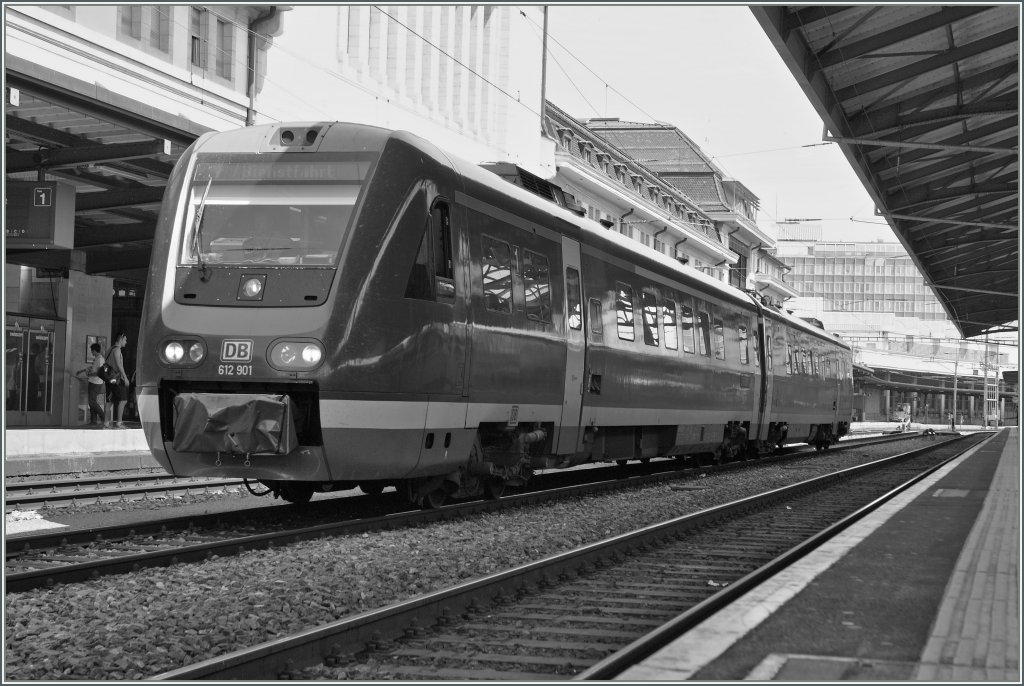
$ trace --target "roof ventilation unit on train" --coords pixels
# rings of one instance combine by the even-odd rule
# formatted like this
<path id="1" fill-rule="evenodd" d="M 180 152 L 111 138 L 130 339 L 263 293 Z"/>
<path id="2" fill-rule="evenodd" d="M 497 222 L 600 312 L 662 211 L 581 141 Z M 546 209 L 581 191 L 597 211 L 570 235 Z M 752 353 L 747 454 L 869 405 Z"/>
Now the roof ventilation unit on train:
<path id="1" fill-rule="evenodd" d="M 513 184 L 523 188 L 534 194 L 546 199 L 581 216 L 585 216 L 585 209 L 573 196 L 565 192 L 558 186 L 536 176 L 512 163 L 504 162 L 480 164 L 481 168 L 488 170 Z"/>

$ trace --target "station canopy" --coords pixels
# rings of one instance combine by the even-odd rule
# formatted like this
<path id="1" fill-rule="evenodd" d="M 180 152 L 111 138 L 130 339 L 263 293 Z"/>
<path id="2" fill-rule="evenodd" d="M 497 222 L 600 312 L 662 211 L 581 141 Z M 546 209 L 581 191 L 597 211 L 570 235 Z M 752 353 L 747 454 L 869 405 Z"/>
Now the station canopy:
<path id="1" fill-rule="evenodd" d="M 829 140 L 838 143 L 875 203 L 877 213 L 884 216 L 963 336 L 969 338 L 989 332 L 1017 330 L 1019 291 L 1019 4 L 971 4 L 955 5 L 757 6 L 750 9 L 821 117 Z"/>
<path id="2" fill-rule="evenodd" d="M 146 280 L 157 214 L 173 164 L 188 145 L 206 130 L 182 117 L 153 111 L 140 112 L 138 104 L 116 94 L 9 56 L 5 65 L 5 178 L 7 182 L 50 180 L 73 187 L 75 197 L 73 246 L 29 250 L 5 244 L 5 260 L 10 263 L 53 270 L 73 269 L 142 285 Z"/>

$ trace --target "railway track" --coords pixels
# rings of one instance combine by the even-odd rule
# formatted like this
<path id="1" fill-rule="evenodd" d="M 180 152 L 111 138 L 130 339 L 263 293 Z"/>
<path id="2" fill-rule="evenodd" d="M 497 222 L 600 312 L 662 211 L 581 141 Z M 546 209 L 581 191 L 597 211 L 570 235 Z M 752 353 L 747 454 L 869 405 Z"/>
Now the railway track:
<path id="1" fill-rule="evenodd" d="M 932 470 L 985 439 L 983 435 L 947 441 L 658 524 L 444 590 L 158 675 L 159 680 L 282 678 L 286 679 L 431 680 L 479 679 L 504 680 L 607 679 L 658 648 L 775 571 L 784 567 Z"/>
<path id="2" fill-rule="evenodd" d="M 763 460 L 717 466 L 689 467 L 677 460 L 659 460 L 627 467 L 607 467 L 539 475 L 532 481 L 529 491 L 493 501 L 475 501 L 457 504 L 433 511 L 409 511 L 406 504 L 392 493 L 376 498 L 361 496 L 316 501 L 304 507 L 260 507 L 208 515 L 178 517 L 141 523 L 8 538 L 5 560 L 5 585 L 7 592 L 17 592 L 180 563 L 199 562 L 215 556 L 223 557 L 305 540 L 425 524 L 433 521 L 473 516 L 506 508 L 527 506 L 554 499 L 640 487 L 668 480 L 693 478 L 709 471 L 743 469 L 815 453 L 811 448 Z M 851 448 L 894 440 L 876 439 L 846 442 L 840 448 Z"/>
<path id="3" fill-rule="evenodd" d="M 22 481 L 5 484 L 5 511 L 66 507 L 79 505 L 124 502 L 130 500 L 143 500 L 201 493 L 209 493 L 242 487 L 243 481 L 239 479 L 219 479 L 199 477 L 177 477 L 162 473 L 127 475 L 90 475 L 69 479 Z"/>

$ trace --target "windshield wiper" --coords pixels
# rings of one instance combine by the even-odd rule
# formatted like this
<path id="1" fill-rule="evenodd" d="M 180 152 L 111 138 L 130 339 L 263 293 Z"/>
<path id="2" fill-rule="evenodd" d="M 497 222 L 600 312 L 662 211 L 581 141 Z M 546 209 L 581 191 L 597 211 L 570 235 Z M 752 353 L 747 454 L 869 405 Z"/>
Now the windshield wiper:
<path id="1" fill-rule="evenodd" d="M 209 280 L 208 269 L 202 257 L 202 218 L 210 189 L 212 184 L 212 175 L 207 184 L 200 202 L 197 207 L 194 221 L 195 227 L 193 235 L 193 252 L 197 260 L 200 270 L 200 280 L 204 282 Z"/>

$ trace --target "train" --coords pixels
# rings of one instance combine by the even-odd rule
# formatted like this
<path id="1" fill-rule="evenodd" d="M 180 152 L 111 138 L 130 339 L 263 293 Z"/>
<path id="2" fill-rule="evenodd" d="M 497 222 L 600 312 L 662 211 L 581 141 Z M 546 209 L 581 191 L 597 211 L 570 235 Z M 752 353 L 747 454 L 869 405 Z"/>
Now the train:
<path id="1" fill-rule="evenodd" d="M 500 496 L 539 470 L 664 457 L 717 461 L 754 458 L 795 442 L 826 449 L 848 432 L 852 413 L 852 352 L 840 338 L 750 293 L 718 281 L 475 163 L 455 157 L 415 134 L 354 123 L 312 121 L 254 126 L 202 135 L 182 154 L 169 178 L 154 236 L 137 358 L 137 401 L 144 434 L 157 461 L 171 474 L 245 479 L 250 488 L 301 504 L 317 493 L 358 487 L 372 495 L 392 486 L 418 507 L 438 507 L 451 499 Z"/>

